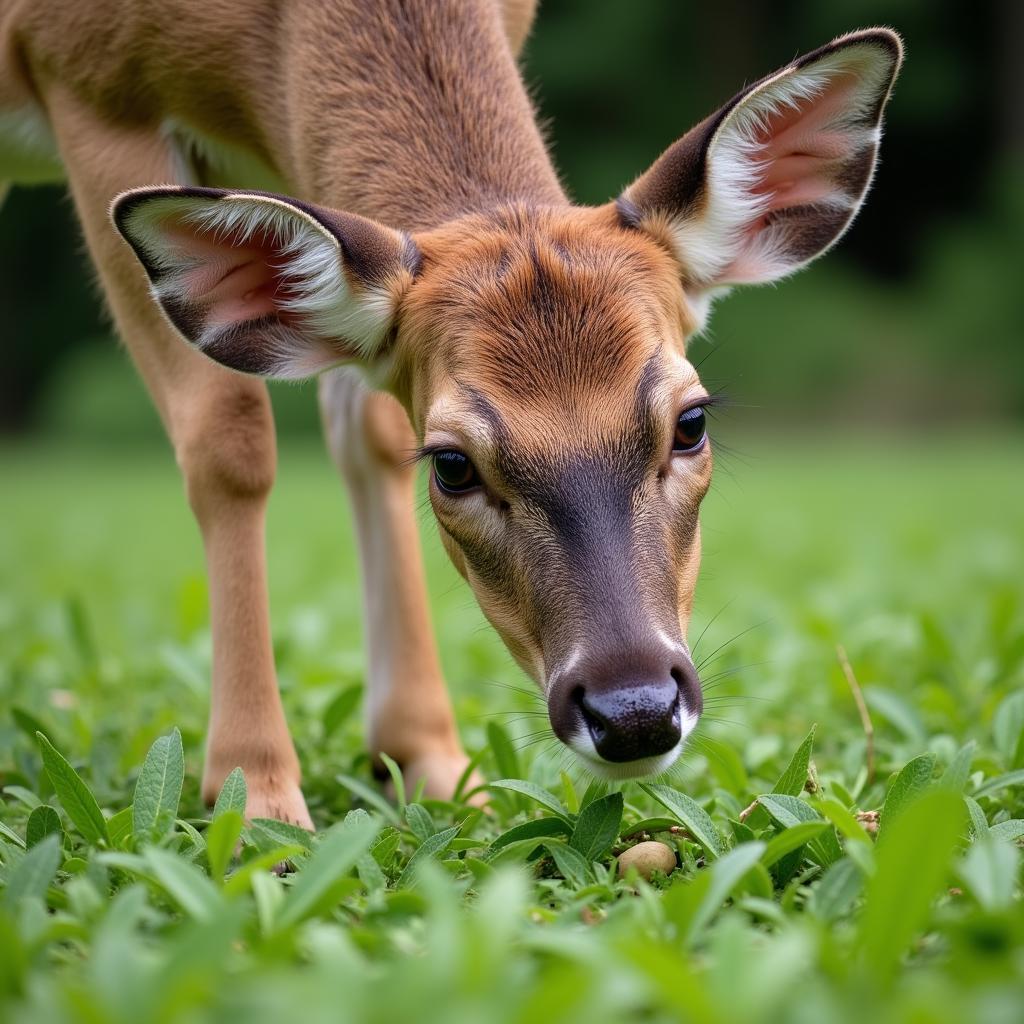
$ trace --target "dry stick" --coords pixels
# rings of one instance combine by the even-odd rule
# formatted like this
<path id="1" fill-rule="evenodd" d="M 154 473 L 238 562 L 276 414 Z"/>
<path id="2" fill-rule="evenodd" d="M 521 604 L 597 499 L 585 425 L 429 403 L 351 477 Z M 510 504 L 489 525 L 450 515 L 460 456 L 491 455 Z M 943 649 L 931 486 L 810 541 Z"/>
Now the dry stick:
<path id="1" fill-rule="evenodd" d="M 836 649 L 839 662 L 852 693 L 857 706 L 866 740 L 867 780 L 869 785 L 874 781 L 875 773 L 874 742 L 874 731 L 872 721 L 860 686 L 843 645 L 837 645 Z"/>
<path id="2" fill-rule="evenodd" d="M 740 812 L 738 820 L 742 823 L 746 821 L 747 817 L 759 806 L 758 799 L 755 799 L 752 803 Z"/>

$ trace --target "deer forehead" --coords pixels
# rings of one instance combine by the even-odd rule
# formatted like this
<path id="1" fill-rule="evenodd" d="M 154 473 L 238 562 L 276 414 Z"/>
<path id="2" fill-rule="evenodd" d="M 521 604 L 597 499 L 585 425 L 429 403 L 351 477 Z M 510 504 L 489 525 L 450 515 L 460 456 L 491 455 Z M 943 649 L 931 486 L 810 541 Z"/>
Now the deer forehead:
<path id="1" fill-rule="evenodd" d="M 672 404 L 675 393 L 697 378 L 685 358 L 685 341 L 695 322 L 681 291 L 677 268 L 667 253 L 645 236 L 613 224 L 604 209 L 540 214 L 509 211 L 488 222 L 475 217 L 419 240 L 424 253 L 423 270 L 408 299 L 404 317 L 415 354 L 428 364 L 419 398 L 420 423 L 427 429 L 440 420 L 479 419 L 480 397 L 499 411 L 519 435 L 577 428 L 589 435 L 603 423 L 612 434 L 632 415 L 636 389 L 645 377 L 651 401 Z"/>

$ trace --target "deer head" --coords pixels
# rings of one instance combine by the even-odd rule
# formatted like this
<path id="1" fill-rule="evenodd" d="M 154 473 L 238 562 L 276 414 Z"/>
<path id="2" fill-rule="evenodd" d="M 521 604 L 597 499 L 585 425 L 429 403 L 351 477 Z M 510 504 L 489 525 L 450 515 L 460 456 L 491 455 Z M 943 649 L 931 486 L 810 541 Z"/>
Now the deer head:
<path id="1" fill-rule="evenodd" d="M 270 377 L 301 379 L 353 361 L 402 402 L 422 443 L 418 456 L 431 464 L 429 495 L 446 549 L 517 661 L 540 684 L 555 734 L 602 775 L 625 778 L 660 771 L 673 763 L 702 710 L 701 686 L 685 640 L 701 556 L 698 511 L 711 479 L 713 446 L 704 429 L 709 396 L 686 355 L 687 341 L 704 325 L 713 298 L 734 285 L 778 280 L 805 265 L 840 239 L 863 201 L 876 164 L 882 113 L 901 60 L 896 34 L 880 29 L 846 35 L 747 88 L 676 142 L 614 202 L 598 208 L 511 203 L 478 210 L 412 236 L 358 216 L 273 195 L 188 188 L 143 189 L 118 197 L 113 216 L 150 275 L 154 297 L 186 340 L 226 367 Z"/>

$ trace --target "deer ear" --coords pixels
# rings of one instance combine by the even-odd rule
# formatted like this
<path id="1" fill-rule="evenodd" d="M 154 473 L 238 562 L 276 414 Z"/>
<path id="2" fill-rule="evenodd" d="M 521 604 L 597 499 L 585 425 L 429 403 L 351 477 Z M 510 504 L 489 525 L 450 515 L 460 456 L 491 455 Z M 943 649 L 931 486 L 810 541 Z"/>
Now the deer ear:
<path id="1" fill-rule="evenodd" d="M 116 199 L 111 210 L 115 225 L 134 250 L 149 276 L 153 295 L 172 324 L 192 344 L 219 363 L 236 370 L 281 379 L 304 379 L 344 362 L 371 362 L 381 355 L 394 322 L 397 308 L 418 267 L 419 253 L 409 237 L 361 217 L 266 194 L 195 188 L 146 188 L 125 193 Z"/>
<path id="2" fill-rule="evenodd" d="M 752 85 L 670 147 L 617 201 L 620 217 L 631 226 L 647 230 L 669 246 L 680 263 L 687 292 L 697 296 L 730 284 L 773 281 L 801 268 L 836 242 L 853 220 L 871 183 L 879 146 L 882 113 L 903 56 L 900 38 L 889 29 L 869 29 L 839 38 Z"/>

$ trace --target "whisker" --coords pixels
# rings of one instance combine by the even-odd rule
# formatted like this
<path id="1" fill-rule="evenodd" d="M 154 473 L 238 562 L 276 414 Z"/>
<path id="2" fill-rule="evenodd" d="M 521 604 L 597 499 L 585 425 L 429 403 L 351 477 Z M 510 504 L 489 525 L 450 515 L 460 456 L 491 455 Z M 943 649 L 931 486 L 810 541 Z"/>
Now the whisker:
<path id="1" fill-rule="evenodd" d="M 718 655 L 728 647 L 744 636 L 756 629 L 760 628 L 772 621 L 771 619 L 765 619 L 743 630 L 722 644 L 696 666 L 698 673 Z"/>
<path id="2" fill-rule="evenodd" d="M 768 661 L 753 663 L 749 663 L 742 665 L 719 671 L 701 679 L 701 685 L 704 690 L 712 689 L 722 684 L 725 679 L 744 671 L 755 668 L 767 666 L 772 663 Z"/>
<path id="3" fill-rule="evenodd" d="M 699 635 L 691 650 L 691 657 L 695 656 L 701 642 L 708 630 L 723 612 L 727 610 L 735 601 L 735 597 L 733 597 L 716 612 L 706 624 Z"/>

